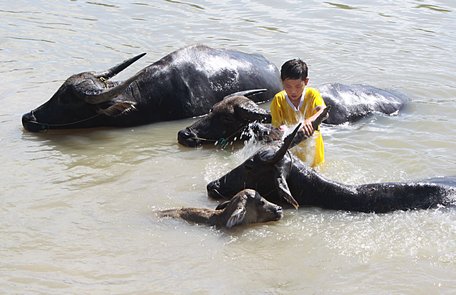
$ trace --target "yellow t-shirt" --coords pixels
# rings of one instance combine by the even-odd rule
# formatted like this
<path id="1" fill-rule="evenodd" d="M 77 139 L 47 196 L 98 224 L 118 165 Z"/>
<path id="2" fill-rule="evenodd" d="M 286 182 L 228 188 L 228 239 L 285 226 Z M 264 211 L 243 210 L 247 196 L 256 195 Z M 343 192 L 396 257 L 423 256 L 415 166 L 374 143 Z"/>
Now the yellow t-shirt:
<path id="1" fill-rule="evenodd" d="M 272 119 L 272 124 L 274 127 L 278 127 L 282 125 L 292 126 L 315 114 L 317 112 L 315 108 L 318 106 L 326 106 L 318 90 L 307 86 L 304 91 L 305 91 L 304 99 L 298 110 L 287 101 L 287 96 L 285 90 L 280 92 L 275 95 L 271 103 L 270 108 Z M 313 167 L 320 165 L 324 162 L 324 147 L 322 135 L 319 130 L 315 130 L 313 136 L 307 140 L 303 141 L 292 149 L 293 153 L 303 161 L 309 164 Z"/>

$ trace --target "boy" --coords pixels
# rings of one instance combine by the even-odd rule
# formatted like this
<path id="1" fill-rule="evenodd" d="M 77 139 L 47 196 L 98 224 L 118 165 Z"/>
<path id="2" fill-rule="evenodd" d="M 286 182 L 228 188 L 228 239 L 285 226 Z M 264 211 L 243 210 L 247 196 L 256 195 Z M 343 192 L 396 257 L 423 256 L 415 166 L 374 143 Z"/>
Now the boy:
<path id="1" fill-rule="evenodd" d="M 308 69 L 306 63 L 299 59 L 293 59 L 284 63 L 281 68 L 281 79 L 283 84 L 284 90 L 276 94 L 271 103 L 270 107 L 272 118 L 272 125 L 283 130 L 287 127 L 295 125 L 299 122 L 303 122 L 302 128 L 306 135 L 313 135 L 309 139 L 302 142 L 297 146 L 293 148 L 293 152 L 303 161 L 314 167 L 318 166 L 324 162 L 324 148 L 322 136 L 319 130 L 314 130 L 311 123 L 324 109 L 326 106 L 318 90 L 306 86 L 308 83 Z"/>

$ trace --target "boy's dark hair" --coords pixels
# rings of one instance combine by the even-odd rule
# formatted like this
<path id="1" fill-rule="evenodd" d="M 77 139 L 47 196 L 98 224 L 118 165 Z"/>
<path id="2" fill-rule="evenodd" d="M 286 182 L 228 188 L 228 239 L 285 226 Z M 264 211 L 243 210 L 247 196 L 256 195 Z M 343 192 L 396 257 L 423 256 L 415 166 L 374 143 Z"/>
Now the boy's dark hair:
<path id="1" fill-rule="evenodd" d="M 307 78 L 308 74 L 308 68 L 306 63 L 300 59 L 293 59 L 287 61 L 282 65 L 281 70 L 281 80 L 283 81 L 287 79 L 291 79 L 296 80 L 298 79 L 303 80 Z"/>

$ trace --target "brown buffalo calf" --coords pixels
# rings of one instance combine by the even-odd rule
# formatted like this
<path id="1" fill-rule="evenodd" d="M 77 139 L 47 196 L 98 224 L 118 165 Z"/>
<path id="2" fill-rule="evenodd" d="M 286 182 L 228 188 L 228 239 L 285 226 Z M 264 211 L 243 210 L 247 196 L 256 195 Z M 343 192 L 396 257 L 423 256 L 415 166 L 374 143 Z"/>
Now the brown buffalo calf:
<path id="1" fill-rule="evenodd" d="M 192 223 L 205 224 L 219 228 L 231 228 L 238 225 L 246 224 L 259 223 L 278 220 L 282 218 L 283 213 L 281 207 L 270 202 L 265 199 L 257 192 L 251 189 L 245 189 L 235 195 L 232 199 L 221 204 L 216 209 L 196 208 L 191 208 L 171 209 L 159 211 L 159 216 L 166 217 L 181 218 Z"/>

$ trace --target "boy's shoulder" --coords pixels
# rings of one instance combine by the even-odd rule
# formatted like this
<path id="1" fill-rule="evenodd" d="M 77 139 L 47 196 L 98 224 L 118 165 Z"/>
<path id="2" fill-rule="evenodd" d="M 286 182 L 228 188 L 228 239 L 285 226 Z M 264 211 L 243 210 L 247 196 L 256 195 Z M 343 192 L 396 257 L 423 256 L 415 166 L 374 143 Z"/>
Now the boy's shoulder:
<path id="1" fill-rule="evenodd" d="M 320 93 L 319 90 L 313 87 L 306 87 L 307 91 L 311 93 Z"/>
<path id="2" fill-rule="evenodd" d="M 281 99 L 279 100 L 285 99 L 286 95 L 286 91 L 284 90 L 281 91 L 275 94 L 274 99 Z"/>
<path id="3" fill-rule="evenodd" d="M 321 99 L 321 95 L 320 91 L 316 88 L 310 87 L 306 87 L 307 91 L 306 89 L 306 95 L 307 97 L 311 97 L 315 99 Z"/>

